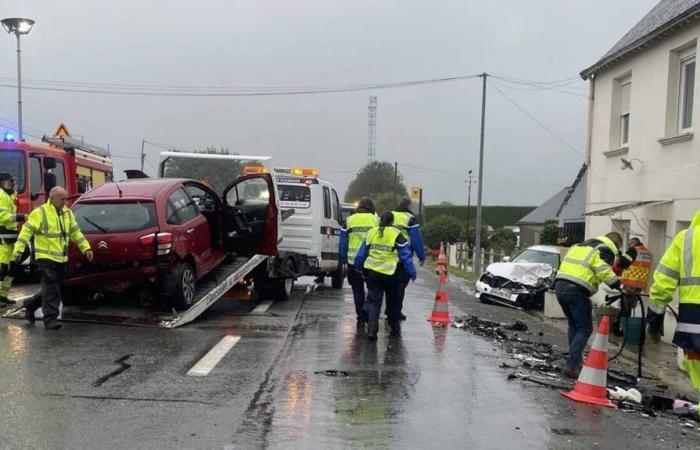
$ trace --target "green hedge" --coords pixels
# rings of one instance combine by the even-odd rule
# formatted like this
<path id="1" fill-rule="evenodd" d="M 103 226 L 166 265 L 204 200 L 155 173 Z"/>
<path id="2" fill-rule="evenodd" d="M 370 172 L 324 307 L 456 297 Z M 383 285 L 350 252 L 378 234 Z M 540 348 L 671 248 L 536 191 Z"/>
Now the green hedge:
<path id="1" fill-rule="evenodd" d="M 495 228 L 514 225 L 519 220 L 535 209 L 535 207 L 521 206 L 482 206 L 482 220 L 485 225 L 489 225 Z M 428 205 L 423 207 L 423 223 L 428 223 L 431 219 L 443 215 L 453 216 L 462 222 L 466 222 L 467 212 L 467 205 Z M 476 216 L 476 206 L 470 206 L 470 221 L 475 224 Z"/>

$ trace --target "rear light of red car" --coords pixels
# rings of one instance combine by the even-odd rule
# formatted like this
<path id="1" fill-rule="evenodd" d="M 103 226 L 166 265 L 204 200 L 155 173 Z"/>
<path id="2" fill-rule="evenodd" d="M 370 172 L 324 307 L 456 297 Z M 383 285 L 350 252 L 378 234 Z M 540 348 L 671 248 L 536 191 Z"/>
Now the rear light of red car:
<path id="1" fill-rule="evenodd" d="M 153 233 L 146 235 L 139 238 L 139 244 L 143 246 L 154 246 L 157 242 L 157 255 L 161 256 L 169 254 L 172 249 L 172 245 L 174 240 L 172 233 Z"/>
<path id="2" fill-rule="evenodd" d="M 172 248 L 173 242 L 173 235 L 170 233 L 158 233 L 157 236 L 158 248 L 157 255 L 161 256 L 169 254 Z"/>

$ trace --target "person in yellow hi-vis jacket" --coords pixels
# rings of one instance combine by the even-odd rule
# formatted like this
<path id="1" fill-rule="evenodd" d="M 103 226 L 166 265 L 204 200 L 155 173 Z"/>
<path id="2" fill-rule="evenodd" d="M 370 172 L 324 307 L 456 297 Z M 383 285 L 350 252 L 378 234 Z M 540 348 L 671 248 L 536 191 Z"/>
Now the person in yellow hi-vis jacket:
<path id="1" fill-rule="evenodd" d="M 0 175 L 0 307 L 8 305 L 16 303 L 7 297 L 17 270 L 17 265 L 13 260 L 13 247 L 17 240 L 18 230 L 18 222 L 25 220 L 24 214 L 17 214 L 17 208 L 15 202 L 16 197 L 14 176 L 7 172 L 2 172 Z"/>
<path id="2" fill-rule="evenodd" d="M 89 243 L 82 233 L 71 210 L 66 205 L 67 191 L 60 187 L 54 187 L 49 194 L 49 200 L 43 205 L 32 211 L 22 228 L 14 248 L 14 257 L 16 262 L 21 261 L 24 252 L 31 238 L 34 237 L 33 249 L 38 266 L 42 272 L 41 285 L 41 294 L 25 301 L 26 319 L 33 324 L 35 320 L 34 312 L 42 306 L 44 318 L 44 324 L 47 329 L 58 329 L 62 326 L 57 321 L 61 299 L 61 289 L 65 279 L 69 243 L 73 242 L 85 256 L 88 261 L 92 261 L 93 255 Z"/>
<path id="3" fill-rule="evenodd" d="M 673 343 L 684 350 L 684 365 L 690 377 L 694 389 L 700 392 L 700 210 L 695 215 L 689 228 L 678 233 L 662 257 L 654 273 L 654 280 L 651 288 L 648 308 L 650 317 L 651 333 L 658 333 L 663 325 L 663 320 L 657 320 L 663 317 L 665 308 L 672 300 L 674 292 L 678 289 L 679 293 L 679 303 L 678 318 Z"/>

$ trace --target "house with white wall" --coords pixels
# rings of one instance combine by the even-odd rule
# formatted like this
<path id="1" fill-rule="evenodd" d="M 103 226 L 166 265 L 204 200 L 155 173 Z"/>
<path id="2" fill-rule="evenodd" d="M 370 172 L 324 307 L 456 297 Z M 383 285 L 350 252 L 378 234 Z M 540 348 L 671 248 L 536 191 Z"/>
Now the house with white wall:
<path id="1" fill-rule="evenodd" d="M 591 237 L 615 230 L 627 237 L 639 236 L 652 252 L 656 263 L 676 233 L 688 226 L 694 214 L 700 207 L 700 104 L 695 95 L 696 56 L 700 31 L 700 0 L 662 0 L 600 59 L 580 74 L 589 84 L 589 96 L 587 148 L 588 171 L 586 203 L 586 235 Z M 665 340 L 671 340 L 674 324 L 668 314 Z M 699 130 L 699 136 L 693 135 L 696 124 Z"/>

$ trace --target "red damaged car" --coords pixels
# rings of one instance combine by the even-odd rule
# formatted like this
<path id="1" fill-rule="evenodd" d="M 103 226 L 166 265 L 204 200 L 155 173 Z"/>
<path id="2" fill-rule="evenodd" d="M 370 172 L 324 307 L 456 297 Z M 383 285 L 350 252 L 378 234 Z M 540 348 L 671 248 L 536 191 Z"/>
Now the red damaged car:
<path id="1" fill-rule="evenodd" d="M 219 195 L 203 183 L 186 179 L 153 179 L 147 178 L 108 183 L 92 190 L 82 196 L 72 207 L 75 216 L 94 253 L 94 260 L 89 264 L 75 249 L 71 249 L 67 300 L 72 301 L 101 293 L 120 293 L 132 288 L 142 293 L 150 293 L 150 297 L 163 299 L 166 305 L 179 309 L 190 307 L 196 297 L 196 281 L 209 273 L 232 253 L 243 255 L 252 254 L 276 255 L 279 223 L 274 183 L 270 175 L 262 173 L 240 177 Z"/>

